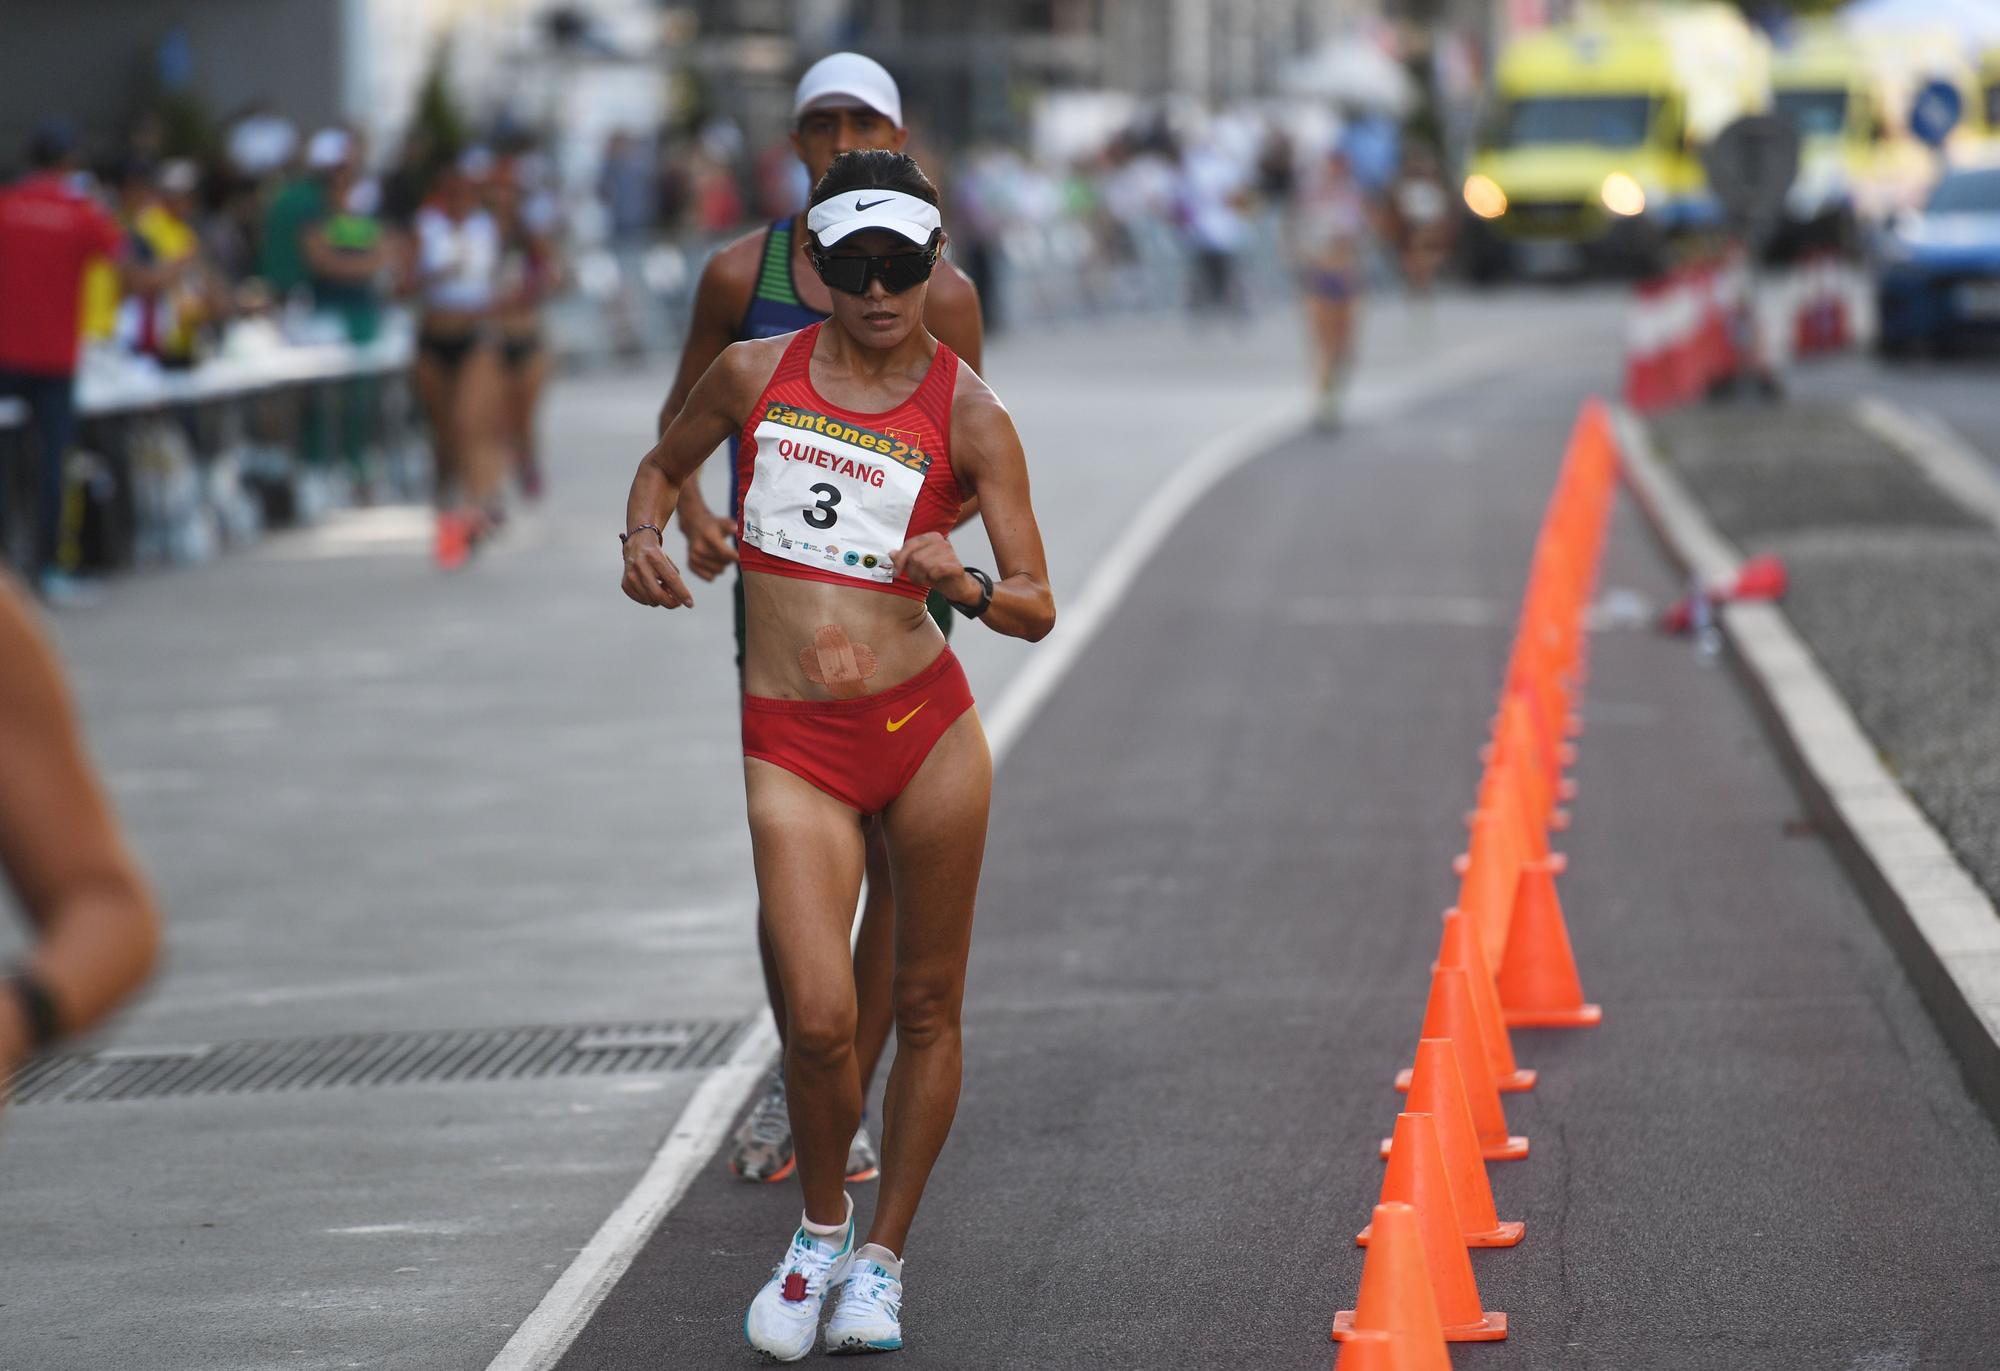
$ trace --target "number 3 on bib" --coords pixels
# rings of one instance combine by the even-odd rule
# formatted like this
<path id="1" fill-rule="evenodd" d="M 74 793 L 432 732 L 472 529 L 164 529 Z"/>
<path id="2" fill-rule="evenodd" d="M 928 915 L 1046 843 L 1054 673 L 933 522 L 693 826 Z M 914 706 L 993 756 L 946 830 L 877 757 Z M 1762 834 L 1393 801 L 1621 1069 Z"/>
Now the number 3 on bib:
<path id="1" fill-rule="evenodd" d="M 810 486 L 810 493 L 819 496 L 818 503 L 802 512 L 802 516 L 809 525 L 822 530 L 830 528 L 839 520 L 833 508 L 841 502 L 841 492 L 835 487 L 823 482 Z"/>
<path id="2" fill-rule="evenodd" d="M 886 584 L 895 578 L 890 556 L 905 543 L 930 458 L 887 436 L 829 416 L 776 404 L 751 434 L 755 444 L 750 481 L 743 500 L 743 539 L 764 553 L 860 580 Z"/>

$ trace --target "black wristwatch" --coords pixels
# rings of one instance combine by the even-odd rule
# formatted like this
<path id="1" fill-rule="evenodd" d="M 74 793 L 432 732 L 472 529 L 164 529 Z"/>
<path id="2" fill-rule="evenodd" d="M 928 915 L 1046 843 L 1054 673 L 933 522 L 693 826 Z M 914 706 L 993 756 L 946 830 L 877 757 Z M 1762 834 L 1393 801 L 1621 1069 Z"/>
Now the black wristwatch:
<path id="1" fill-rule="evenodd" d="M 981 584 L 981 594 L 976 606 L 970 606 L 954 601 L 948 601 L 957 612 L 968 618 L 976 619 L 981 617 L 987 612 L 993 598 L 994 582 L 988 574 L 978 568 L 967 566 L 962 569 Z"/>

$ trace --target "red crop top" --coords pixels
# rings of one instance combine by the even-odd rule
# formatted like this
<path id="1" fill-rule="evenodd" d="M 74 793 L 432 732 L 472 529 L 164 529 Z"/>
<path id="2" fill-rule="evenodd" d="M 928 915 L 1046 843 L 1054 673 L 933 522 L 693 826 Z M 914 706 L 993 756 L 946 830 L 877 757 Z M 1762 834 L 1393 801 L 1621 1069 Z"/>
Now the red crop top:
<path id="1" fill-rule="evenodd" d="M 850 411 L 826 401 L 812 386 L 808 365 L 821 323 L 797 331 L 743 428 L 737 458 L 739 560 L 744 570 L 877 589 L 922 600 L 927 590 L 890 571 L 889 560 L 910 538 L 927 531 L 949 534 L 962 502 L 949 455 L 950 419 L 960 359 L 941 342 L 916 392 L 893 409 L 872 415 Z"/>

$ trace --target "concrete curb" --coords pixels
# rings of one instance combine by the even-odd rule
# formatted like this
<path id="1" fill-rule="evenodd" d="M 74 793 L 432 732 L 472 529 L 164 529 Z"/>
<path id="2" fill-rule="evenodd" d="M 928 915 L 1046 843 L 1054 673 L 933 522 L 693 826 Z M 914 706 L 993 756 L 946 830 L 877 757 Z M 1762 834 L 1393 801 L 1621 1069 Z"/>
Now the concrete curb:
<path id="1" fill-rule="evenodd" d="M 1718 618 L 1731 658 L 1810 812 L 1860 891 L 1955 1054 L 1975 1099 L 2000 1124 L 2000 912 L 1888 770 L 1874 745 L 1778 606 L 1769 602 L 1725 605 Z M 1729 577 L 1741 560 L 1657 454 L 1645 425 L 1622 406 L 1612 410 L 1626 481 L 1672 560 L 1705 583 Z"/>

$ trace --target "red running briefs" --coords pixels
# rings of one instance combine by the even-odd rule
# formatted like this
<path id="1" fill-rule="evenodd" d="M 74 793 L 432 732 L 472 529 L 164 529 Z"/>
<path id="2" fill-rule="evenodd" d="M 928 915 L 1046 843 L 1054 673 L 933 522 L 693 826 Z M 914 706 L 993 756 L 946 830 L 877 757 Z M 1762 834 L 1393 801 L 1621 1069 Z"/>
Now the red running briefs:
<path id="1" fill-rule="evenodd" d="M 880 813 L 903 792 L 943 733 L 975 703 L 967 680 L 956 655 L 947 646 L 931 664 L 905 682 L 875 694 L 845 701 L 786 700 L 744 696 L 742 730 L 744 755 L 784 768 L 865 816 Z"/>

